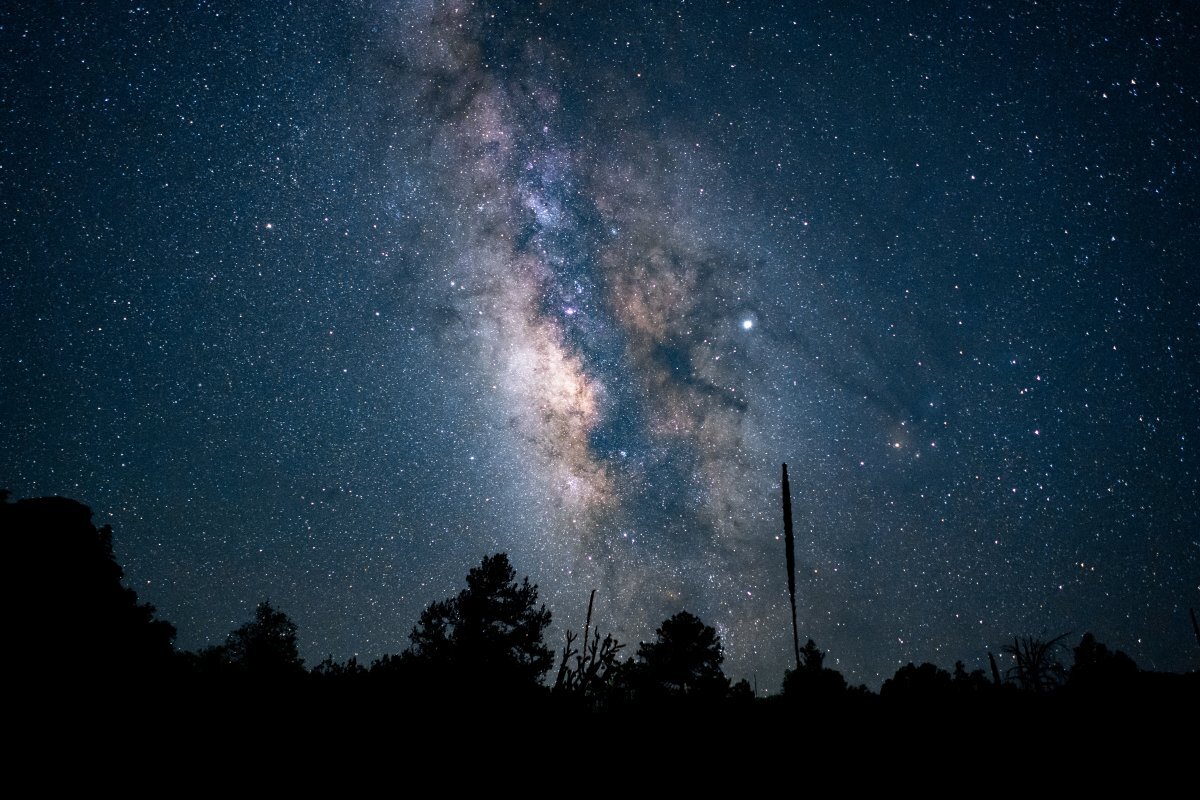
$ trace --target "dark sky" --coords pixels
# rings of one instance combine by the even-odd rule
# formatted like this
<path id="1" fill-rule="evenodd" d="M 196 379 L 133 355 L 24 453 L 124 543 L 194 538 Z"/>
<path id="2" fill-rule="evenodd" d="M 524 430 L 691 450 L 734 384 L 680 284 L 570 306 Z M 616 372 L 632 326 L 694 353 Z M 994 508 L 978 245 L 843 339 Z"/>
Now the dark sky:
<path id="1" fill-rule="evenodd" d="M 779 499 L 780 463 L 788 462 L 796 513 L 800 628 L 851 681 L 875 686 L 909 660 L 979 667 L 1013 635 L 1093 632 L 1149 669 L 1196 668 L 1187 608 L 1200 606 L 1200 68 L 1200 13 L 1185 3 L 738 3 L 638 1 L 605 3 L 255 2 L 6 4 L 0 32 L 0 483 L 19 497 L 60 494 L 86 501 L 112 526 L 129 584 L 178 627 L 183 648 L 218 641 L 267 596 L 298 623 L 307 660 L 400 652 L 422 606 L 455 593 L 484 554 L 504 550 L 540 587 L 558 625 L 580 626 L 593 587 L 601 626 L 635 643 L 683 607 L 715 626 L 725 643 L 727 673 L 777 689 L 791 649 Z"/>

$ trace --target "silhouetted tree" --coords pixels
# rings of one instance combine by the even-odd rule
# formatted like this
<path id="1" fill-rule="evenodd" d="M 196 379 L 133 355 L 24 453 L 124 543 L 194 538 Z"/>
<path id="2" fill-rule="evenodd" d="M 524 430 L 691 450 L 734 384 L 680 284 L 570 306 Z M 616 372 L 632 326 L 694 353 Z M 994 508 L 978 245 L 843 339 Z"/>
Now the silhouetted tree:
<path id="1" fill-rule="evenodd" d="M 952 689 L 952 677 L 947 671 L 927 662 L 917 666 L 910 662 L 897 670 L 893 677 L 886 680 L 880 688 L 880 697 L 889 700 L 917 700 L 925 702 L 944 702 L 949 699 Z"/>
<path id="2" fill-rule="evenodd" d="M 735 702 L 741 704 L 751 703 L 755 698 L 754 691 L 748 679 L 742 678 L 730 687 L 729 694 L 729 698 Z"/>
<path id="3" fill-rule="evenodd" d="M 1000 687 L 1004 684 L 1001 675 L 995 656 L 990 650 L 987 653 L 994 687 Z"/>
<path id="4" fill-rule="evenodd" d="M 227 672 L 257 678 L 293 678 L 304 674 L 303 661 L 298 652 L 296 626 L 288 616 L 265 600 L 257 606 L 254 619 L 244 624 L 229 634 L 224 644 L 204 649 L 198 656 L 202 671 Z"/>
<path id="5" fill-rule="evenodd" d="M 359 663 L 356 656 L 352 656 L 345 663 L 336 661 L 330 655 L 313 667 L 310 673 L 313 677 L 324 682 L 341 682 L 360 679 L 368 674 L 368 670 Z"/>
<path id="6" fill-rule="evenodd" d="M 467 588 L 454 598 L 432 603 L 424 611 L 410 635 L 411 646 L 405 659 L 427 677 L 459 682 L 461 691 L 502 686 L 535 688 L 553 662 L 553 654 L 543 641 L 544 632 L 552 618 L 545 605 L 537 606 L 537 586 L 529 583 L 528 576 L 517 584 L 514 571 L 505 553 L 484 557 L 481 566 L 471 569 L 467 577 Z"/>
<path id="7" fill-rule="evenodd" d="M 796 670 L 785 670 L 782 688 L 782 695 L 792 701 L 802 701 L 806 703 L 826 703 L 835 701 L 844 695 L 847 689 L 846 681 L 840 672 L 824 666 L 826 654 L 818 648 L 813 640 L 809 639 L 800 651 L 800 665 Z"/>
<path id="8" fill-rule="evenodd" d="M 1103 644 L 1098 642 L 1092 633 L 1084 633 L 1080 645 L 1073 649 L 1074 661 L 1068 676 L 1068 686 L 1074 690 L 1097 691 L 1101 690 L 1122 691 L 1128 688 L 1137 676 L 1139 670 L 1133 659 L 1121 651 L 1111 651 Z"/>
<path id="9" fill-rule="evenodd" d="M 28 578 L 35 595 L 20 596 L 6 611 L 6 635 L 17 650 L 35 656 L 18 667 L 36 677 L 60 676 L 80 680 L 92 677 L 108 681 L 128 679 L 144 680 L 149 674 L 160 674 L 174 663 L 174 626 L 154 617 L 154 606 L 138 602 L 136 592 L 122 585 L 123 571 L 115 560 L 111 527 L 94 527 L 90 508 L 76 501 L 58 497 L 37 498 L 8 503 L 6 491 L 0 501 L 0 529 L 3 533 L 10 570 Z"/>
<path id="10" fill-rule="evenodd" d="M 1068 634 L 1064 633 L 1052 639 L 1045 640 L 1032 636 L 1028 636 L 1015 638 L 1013 644 L 1004 646 L 1003 650 L 1014 657 L 1014 666 L 1009 669 L 1008 673 L 1022 690 L 1037 693 L 1049 692 L 1062 684 L 1066 676 L 1066 671 L 1056 654 Z"/>
<path id="11" fill-rule="evenodd" d="M 602 701 L 609 692 L 617 673 L 617 654 L 625 647 L 609 634 L 601 640 L 599 630 L 591 631 L 591 624 L 596 591 L 592 590 L 590 596 L 583 637 L 582 652 L 574 648 L 576 634 L 569 630 L 565 634 L 566 642 L 561 654 L 560 664 L 554 687 L 555 694 L 577 697 L 593 704 Z"/>
<path id="12" fill-rule="evenodd" d="M 675 697 L 712 700 L 725 697 L 731 685 L 721 668 L 723 657 L 720 640 L 713 628 L 704 624 L 699 618 L 684 609 L 663 622 L 656 632 L 656 642 L 640 643 L 636 663 L 630 665 L 628 677 L 636 695 L 649 699 Z"/>
<path id="13" fill-rule="evenodd" d="M 824 661 L 826 654 L 817 647 L 812 639 L 809 639 L 804 647 L 800 652 L 801 658 L 799 663 L 804 670 L 808 672 L 816 672 L 823 669 Z"/>
<path id="14" fill-rule="evenodd" d="M 957 695 L 973 695 L 985 693 L 991 690 L 992 686 L 983 670 L 978 669 L 968 672 L 961 660 L 955 663 L 952 681 L 954 690 Z"/>

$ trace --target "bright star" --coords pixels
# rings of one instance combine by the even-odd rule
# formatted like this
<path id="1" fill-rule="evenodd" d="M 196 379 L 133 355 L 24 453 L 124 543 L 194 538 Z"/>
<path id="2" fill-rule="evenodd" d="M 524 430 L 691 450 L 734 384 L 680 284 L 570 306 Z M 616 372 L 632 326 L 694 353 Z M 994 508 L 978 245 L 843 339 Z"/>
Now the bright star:
<path id="1" fill-rule="evenodd" d="M 745 319 L 742 323 L 743 330 L 749 330 L 753 328 L 753 320 L 749 319 Z"/>

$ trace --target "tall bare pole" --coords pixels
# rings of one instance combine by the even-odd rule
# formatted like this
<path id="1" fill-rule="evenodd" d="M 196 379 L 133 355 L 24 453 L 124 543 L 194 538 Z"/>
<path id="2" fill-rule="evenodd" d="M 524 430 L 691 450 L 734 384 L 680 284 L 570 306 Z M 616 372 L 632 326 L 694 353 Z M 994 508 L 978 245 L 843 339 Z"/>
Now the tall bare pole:
<path id="1" fill-rule="evenodd" d="M 786 554 L 786 565 L 792 617 L 793 634 L 796 664 L 796 670 L 800 669 L 800 654 L 796 606 L 795 571 L 795 548 L 792 515 L 792 507 L 786 462 L 782 468 L 782 498 Z"/>

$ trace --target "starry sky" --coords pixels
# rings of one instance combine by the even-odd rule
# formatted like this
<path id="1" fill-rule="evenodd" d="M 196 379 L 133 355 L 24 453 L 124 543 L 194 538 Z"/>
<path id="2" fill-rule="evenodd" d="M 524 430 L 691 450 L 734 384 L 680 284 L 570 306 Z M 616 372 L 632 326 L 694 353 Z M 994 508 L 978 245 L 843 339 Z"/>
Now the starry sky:
<path id="1" fill-rule="evenodd" d="M 307 661 L 400 652 L 423 606 L 456 593 L 484 554 L 503 550 L 539 586 L 556 625 L 580 628 L 593 587 L 600 626 L 635 644 L 684 607 L 719 630 L 729 675 L 775 690 L 792 653 L 780 506 L 780 463 L 788 462 L 797 529 L 799 627 L 852 682 L 876 687 L 907 661 L 978 666 L 1015 635 L 1090 631 L 1150 669 L 1196 668 L 1187 608 L 1200 606 L 1200 184 L 1200 15 L 1190 3 L 462 2 L 455 1 L 11 3 L 0 19 L 0 483 L 18 496 L 71 495 L 112 525 L 128 584 L 177 626 L 185 649 L 218 641 L 267 596 L 298 623 Z"/>

